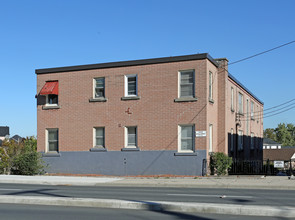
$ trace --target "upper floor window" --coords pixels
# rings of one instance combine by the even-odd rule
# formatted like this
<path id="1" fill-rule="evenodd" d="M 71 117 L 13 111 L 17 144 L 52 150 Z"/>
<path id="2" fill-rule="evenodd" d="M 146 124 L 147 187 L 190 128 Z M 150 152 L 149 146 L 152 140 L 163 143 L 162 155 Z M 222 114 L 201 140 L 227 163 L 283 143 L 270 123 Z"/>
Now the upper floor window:
<path id="1" fill-rule="evenodd" d="M 193 152 L 194 150 L 194 126 L 192 125 L 182 125 L 180 126 L 179 127 L 179 144 L 178 148 L 180 152 Z"/>
<path id="2" fill-rule="evenodd" d="M 251 119 L 254 120 L 254 103 L 255 102 L 251 101 Z"/>
<path id="3" fill-rule="evenodd" d="M 235 88 L 231 87 L 231 110 L 234 111 L 234 89 Z"/>
<path id="4" fill-rule="evenodd" d="M 104 98 L 105 96 L 105 78 L 95 78 L 94 81 L 94 98 Z"/>
<path id="5" fill-rule="evenodd" d="M 239 93 L 238 99 L 239 107 L 238 113 L 243 114 L 243 94 Z"/>
<path id="6" fill-rule="evenodd" d="M 59 95 L 58 86 L 59 86 L 58 81 L 47 81 L 40 91 L 40 95 L 42 95 L 46 96 L 46 105 L 51 106 L 57 106 L 58 104 L 58 93 Z"/>
<path id="7" fill-rule="evenodd" d="M 137 75 L 125 75 L 125 96 L 137 96 L 138 93 L 137 88 Z"/>
<path id="8" fill-rule="evenodd" d="M 209 100 L 211 100 L 212 102 L 213 98 L 213 75 L 211 71 L 209 73 Z"/>
<path id="9" fill-rule="evenodd" d="M 58 105 L 58 95 L 50 94 L 46 96 L 46 104 L 49 105 Z"/>
<path id="10" fill-rule="evenodd" d="M 195 92 L 194 90 L 195 86 L 194 79 L 195 77 L 194 70 L 185 70 L 179 72 L 179 97 L 195 97 Z"/>

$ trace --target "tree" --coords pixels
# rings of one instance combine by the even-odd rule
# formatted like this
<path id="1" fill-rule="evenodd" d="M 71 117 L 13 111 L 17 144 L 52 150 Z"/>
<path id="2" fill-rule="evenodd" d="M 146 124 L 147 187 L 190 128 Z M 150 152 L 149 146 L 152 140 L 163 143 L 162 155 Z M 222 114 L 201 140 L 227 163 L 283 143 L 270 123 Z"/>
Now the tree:
<path id="1" fill-rule="evenodd" d="M 276 141 L 276 134 L 275 129 L 271 128 L 268 128 L 264 130 L 264 138 L 268 138 L 273 140 Z"/>
<path id="2" fill-rule="evenodd" d="M 274 128 L 268 128 L 264 130 L 264 138 L 269 138 L 275 141 L 280 143 L 284 146 L 295 146 L 295 127 L 293 124 L 289 123 L 290 124 L 281 123 L 279 124 L 278 124 L 277 128 L 273 129 Z"/>

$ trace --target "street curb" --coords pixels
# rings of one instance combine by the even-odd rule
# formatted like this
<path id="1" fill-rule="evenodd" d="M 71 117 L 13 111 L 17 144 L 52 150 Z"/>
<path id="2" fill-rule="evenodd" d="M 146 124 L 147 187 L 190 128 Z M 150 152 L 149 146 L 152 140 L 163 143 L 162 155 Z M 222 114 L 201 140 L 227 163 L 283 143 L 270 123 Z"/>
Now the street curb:
<path id="1" fill-rule="evenodd" d="M 47 178 L 49 177 L 39 176 L 26 176 L 6 175 L 0 175 L 0 183 L 11 184 L 26 184 L 47 185 L 61 185 L 82 186 L 95 186 L 101 184 L 109 183 L 121 180 L 123 179 L 114 177 L 110 178 L 106 178 L 86 177 L 64 177 L 54 176 Z"/>
<path id="2" fill-rule="evenodd" d="M 200 213 L 221 214 L 236 215 L 259 216 L 272 216 L 294 218 L 295 216 L 295 208 L 284 206 L 264 206 L 242 205 L 221 204 L 211 203 L 194 203 L 176 202 L 154 201 L 133 201 L 125 200 L 103 199 L 81 198 L 48 197 L 30 196 L 22 196 L 0 195 L 0 203 L 11 204 L 43 205 L 62 206 L 87 207 L 105 208 L 128 209 L 146 210 L 155 211 L 163 211 L 186 212 Z"/>

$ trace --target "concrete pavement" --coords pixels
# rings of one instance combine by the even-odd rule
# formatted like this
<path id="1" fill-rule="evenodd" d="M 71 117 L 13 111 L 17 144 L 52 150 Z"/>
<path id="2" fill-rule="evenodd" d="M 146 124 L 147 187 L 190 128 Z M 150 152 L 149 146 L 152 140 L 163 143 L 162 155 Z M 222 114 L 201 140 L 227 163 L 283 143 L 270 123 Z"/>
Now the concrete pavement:
<path id="1" fill-rule="evenodd" d="M 214 177 L 201 177 L 195 178 L 191 177 L 173 178 L 157 178 L 111 177 L 96 177 L 50 176 L 16 176 L 0 175 L 0 183 L 44 184 L 45 185 L 76 185 L 95 186 L 106 185 L 110 186 L 155 187 L 180 187 L 221 188 L 274 189 L 291 190 L 295 190 L 295 180 L 290 180 L 287 176 L 279 177 L 244 176 Z M 49 197 L 25 196 L 12 196 L 2 195 L 0 198 L 0 203 L 12 203 L 25 204 L 48 205 L 77 206 L 91 207 L 112 208 L 151 210 L 162 210 L 182 212 L 210 213 L 236 215 L 277 216 L 295 218 L 295 207 L 281 206 L 266 206 L 238 205 L 203 203 L 174 202 L 158 201 L 133 201 L 106 199 L 80 198 Z"/>
<path id="2" fill-rule="evenodd" d="M 27 176 L 5 175 L 0 175 L 0 183 L 9 183 L 32 184 L 57 185 L 90 186 L 97 186 L 107 184 L 110 186 L 118 186 L 149 187 L 183 187 L 192 188 L 196 187 L 201 188 L 232 188 L 267 189 L 295 190 L 295 179 L 290 179 L 286 176 L 239 176 L 217 177 L 162 177 L 164 178 L 152 177 L 146 178 L 140 177 L 96 177 L 74 176 Z"/>

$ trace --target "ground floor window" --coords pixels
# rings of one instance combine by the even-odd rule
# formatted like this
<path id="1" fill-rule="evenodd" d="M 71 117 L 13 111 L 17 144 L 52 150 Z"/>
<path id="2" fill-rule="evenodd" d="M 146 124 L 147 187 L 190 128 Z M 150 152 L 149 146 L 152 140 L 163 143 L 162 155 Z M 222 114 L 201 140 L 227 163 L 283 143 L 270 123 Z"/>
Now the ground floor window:
<path id="1" fill-rule="evenodd" d="M 135 126 L 130 126 L 125 128 L 125 147 L 130 148 L 137 148 L 137 127 Z"/>
<path id="2" fill-rule="evenodd" d="M 58 129 L 56 128 L 52 129 L 47 129 L 46 132 L 47 140 L 47 144 L 46 151 L 49 152 L 57 152 L 59 151 L 58 146 L 58 141 L 59 143 L 58 136 Z"/>
<path id="3" fill-rule="evenodd" d="M 104 127 L 98 127 L 94 128 L 94 147 L 100 148 L 104 148 L 105 146 L 105 131 Z"/>
<path id="4" fill-rule="evenodd" d="M 181 152 L 193 152 L 194 150 L 194 126 L 192 125 L 181 125 L 177 128 L 179 128 L 179 143 L 178 150 Z"/>

